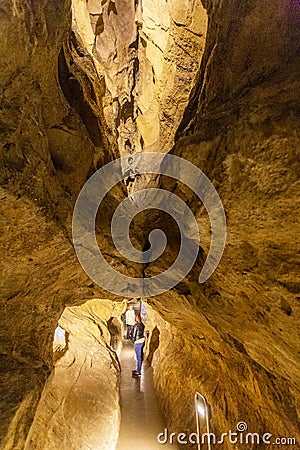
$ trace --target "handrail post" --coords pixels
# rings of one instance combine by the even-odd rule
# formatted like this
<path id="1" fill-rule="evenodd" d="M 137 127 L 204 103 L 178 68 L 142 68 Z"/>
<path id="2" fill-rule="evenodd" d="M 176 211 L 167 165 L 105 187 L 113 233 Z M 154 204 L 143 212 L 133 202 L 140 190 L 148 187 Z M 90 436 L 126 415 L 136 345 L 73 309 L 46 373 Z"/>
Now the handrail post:
<path id="1" fill-rule="evenodd" d="M 196 420 L 198 441 L 198 450 L 201 450 L 200 426 L 199 414 L 200 415 L 205 418 L 206 429 L 208 440 L 208 450 L 211 450 L 210 437 L 210 427 L 209 423 L 210 417 L 209 418 L 210 412 L 208 406 L 207 400 L 206 399 L 202 394 L 197 391 L 196 391 L 194 399 L 195 400 Z"/>

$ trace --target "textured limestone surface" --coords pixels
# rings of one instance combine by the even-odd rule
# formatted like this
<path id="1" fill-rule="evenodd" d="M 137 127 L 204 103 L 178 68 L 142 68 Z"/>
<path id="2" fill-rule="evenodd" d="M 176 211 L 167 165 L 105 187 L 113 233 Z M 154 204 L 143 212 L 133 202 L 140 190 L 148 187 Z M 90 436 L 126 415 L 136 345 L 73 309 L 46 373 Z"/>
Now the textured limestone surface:
<path id="1" fill-rule="evenodd" d="M 179 430 L 183 420 L 193 428 L 192 405 L 188 410 L 183 407 L 196 389 L 203 393 L 213 407 L 212 427 L 220 433 L 234 428 L 239 419 L 247 422 L 250 431 L 262 433 L 266 430 L 276 436 L 294 436 L 299 442 L 299 330 L 299 273 L 297 268 L 299 199 L 297 194 L 299 186 L 299 165 L 297 157 L 299 150 L 299 59 L 297 52 L 299 37 L 299 6 L 294 2 L 277 1 L 268 3 L 270 9 L 258 2 L 252 2 L 247 6 L 238 2 L 227 3 L 206 2 L 210 18 L 205 51 L 195 87 L 178 133 L 174 153 L 194 163 L 206 173 L 217 188 L 225 208 L 228 226 L 227 243 L 222 261 L 214 275 L 204 286 L 198 287 L 191 276 L 182 300 L 161 298 L 162 310 L 169 323 L 174 323 L 176 330 L 168 329 L 172 344 L 163 345 L 163 332 L 156 362 L 156 382 L 169 415 L 180 404 L 172 420 L 173 427 Z M 174 183 L 168 186 L 191 203 L 201 230 L 207 222 L 207 216 L 188 190 Z M 201 234 L 203 248 L 207 251 L 209 247 L 209 231 Z M 181 349 L 182 357 L 178 359 L 174 349 Z M 184 391 L 188 396 L 182 395 L 182 380 L 186 380 Z M 280 30 L 275 39 L 272 29 Z M 181 315 L 175 314 L 181 307 Z"/>
<path id="2" fill-rule="evenodd" d="M 62 357 L 57 360 L 55 367 L 45 386 L 24 449 L 41 448 L 55 449 L 60 448 L 79 449 L 96 448 L 111 449 L 115 447 L 117 441 L 120 418 L 119 403 L 119 363 L 117 355 L 110 345 L 112 337 L 108 330 L 110 318 L 116 315 L 120 317 L 123 305 L 119 302 L 119 307 L 114 308 L 114 302 L 107 300 L 95 299 L 87 302 L 82 306 L 66 308 L 59 321 L 60 326 L 67 332 L 67 348 Z M 117 334 L 119 341 L 121 336 Z"/>
<path id="3" fill-rule="evenodd" d="M 136 88 L 136 102 L 139 114 L 136 120 L 139 133 L 141 137 L 145 151 L 168 151 L 173 143 L 174 134 L 178 126 L 192 86 L 194 82 L 194 78 L 201 61 L 201 57 L 203 53 L 207 26 L 207 14 L 200 1 L 169 2 L 151 1 L 142 1 L 141 25 L 139 29 L 141 42 L 138 55 L 139 59 L 140 71 Z"/>
<path id="4" fill-rule="evenodd" d="M 199 0 L 180 2 L 175 1 L 131 0 L 99 1 L 89 0 L 85 3 L 77 0 L 74 3 L 74 20 L 82 32 L 87 47 L 104 70 L 106 85 L 111 96 L 110 107 L 105 109 L 107 121 L 116 130 L 121 156 L 140 151 L 168 151 L 173 142 L 175 132 L 180 120 L 203 53 L 207 26 L 207 13 Z"/>
<path id="5" fill-rule="evenodd" d="M 1 393 L 1 442 L 6 442 L 7 448 L 22 448 L 44 383 L 52 368 L 52 340 L 56 323 L 66 305 L 80 303 L 100 293 L 78 264 L 71 244 L 69 232 L 72 207 L 81 186 L 90 172 L 106 158 L 106 140 L 99 127 L 105 127 L 105 121 L 99 122 L 103 110 L 97 106 L 97 114 L 93 109 L 97 98 L 103 96 L 103 83 L 90 58 L 75 34 L 71 32 L 70 3 L 61 1 L 53 3 L 43 2 L 18 2 L 2 1 L 1 6 L 0 22 L 1 42 L 0 48 L 1 64 L 1 108 L 0 112 L 1 134 L 0 153 L 1 201 Z"/>
<path id="6" fill-rule="evenodd" d="M 221 264 L 208 282 L 199 286 L 197 279 L 211 240 L 208 216 L 188 188 L 167 178 L 158 182 L 189 203 L 201 230 L 201 251 L 193 272 L 171 292 L 148 300 L 149 358 L 152 362 L 156 389 L 171 432 L 195 431 L 193 395 L 198 389 L 212 406 L 212 429 L 218 434 L 235 429 L 237 422 L 246 421 L 250 432 L 271 433 L 275 437 L 295 437 L 300 443 L 299 276 L 297 269 L 298 218 L 299 84 L 299 2 L 294 0 L 204 1 L 140 2 L 108 1 L 14 1 L 2 0 L 0 20 L 1 106 L 0 114 L 1 238 L 1 385 L 1 445 L 8 449 L 42 448 L 86 448 L 101 428 L 107 449 L 116 442 L 119 417 L 117 351 L 119 322 L 108 321 L 122 312 L 112 310 L 122 298 L 84 303 L 93 298 L 104 299 L 108 296 L 89 279 L 76 260 L 70 234 L 70 221 L 76 196 L 88 176 L 113 158 L 141 150 L 169 151 L 196 164 L 214 182 L 224 205 L 228 224 L 227 243 Z M 134 245 L 141 250 L 145 244 L 145 237 L 154 226 L 162 227 L 169 236 L 169 245 L 163 257 L 145 267 L 122 260 L 109 237 L 111 214 L 127 192 L 123 185 L 107 196 L 97 222 L 99 241 L 111 266 L 132 276 L 158 274 L 175 260 L 178 250 L 178 232 L 171 219 L 151 213 L 138 217 L 132 228 Z M 55 327 L 64 310 L 61 323 L 69 332 L 68 348 L 52 362 L 52 343 Z M 96 417 L 89 415 L 81 396 L 83 391 L 97 410 Z M 92 393 L 104 387 L 94 403 Z M 253 449 L 267 448 L 260 444 L 247 447 Z M 175 147 L 171 147 L 178 123 Z M 244 443 L 233 447 L 245 450 Z M 223 449 L 233 448 L 227 441 Z"/>

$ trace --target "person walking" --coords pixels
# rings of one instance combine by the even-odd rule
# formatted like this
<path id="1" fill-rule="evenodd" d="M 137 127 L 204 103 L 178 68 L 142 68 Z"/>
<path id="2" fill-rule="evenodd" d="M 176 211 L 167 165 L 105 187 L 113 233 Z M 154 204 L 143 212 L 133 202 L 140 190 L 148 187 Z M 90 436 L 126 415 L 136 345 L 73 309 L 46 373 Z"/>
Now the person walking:
<path id="1" fill-rule="evenodd" d="M 132 339 L 134 343 L 134 347 L 137 361 L 137 369 L 132 371 L 132 376 L 135 377 L 139 377 L 141 376 L 141 372 L 143 357 L 143 352 L 145 344 L 145 340 L 144 331 L 145 327 L 144 325 L 141 321 L 141 315 L 137 314 L 135 318 L 136 323 L 135 324 L 133 330 L 133 337 Z"/>
<path id="2" fill-rule="evenodd" d="M 126 312 L 125 318 L 126 322 L 126 326 L 127 330 L 126 339 L 132 339 L 133 327 L 134 329 L 135 321 L 135 312 L 132 305 L 129 305 L 129 309 Z"/>

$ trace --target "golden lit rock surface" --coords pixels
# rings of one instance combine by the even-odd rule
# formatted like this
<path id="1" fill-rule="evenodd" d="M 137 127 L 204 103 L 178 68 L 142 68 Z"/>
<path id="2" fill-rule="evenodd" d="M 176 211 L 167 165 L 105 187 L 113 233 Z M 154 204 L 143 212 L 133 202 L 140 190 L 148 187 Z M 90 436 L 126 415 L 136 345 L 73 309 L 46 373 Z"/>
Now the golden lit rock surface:
<path id="1" fill-rule="evenodd" d="M 122 303 L 115 309 L 112 301 L 98 299 L 86 302 L 83 306 L 66 308 L 59 322 L 61 326 L 67 333 L 67 348 L 62 357 L 57 361 L 53 372 L 47 381 L 32 425 L 26 442 L 25 449 L 38 448 L 56 449 L 60 447 L 84 449 L 89 448 L 98 448 L 101 442 L 101 448 L 110 450 L 116 445 L 120 420 L 119 403 L 119 363 L 116 352 L 111 348 L 111 336 L 107 329 L 111 316 L 120 316 L 123 308 Z"/>
<path id="2" fill-rule="evenodd" d="M 2 0 L 0 21 L 1 101 L 1 254 L 2 258 L 1 297 L 1 389 L 4 394 L 1 403 L 1 445 L 7 449 L 38 448 L 91 448 L 98 432 L 104 437 L 103 450 L 116 442 L 119 419 L 117 353 L 119 341 L 108 320 L 121 316 L 123 299 L 99 300 L 108 296 L 85 275 L 74 254 L 69 225 L 76 196 L 89 175 L 115 157 L 139 151 L 169 151 L 196 164 L 212 180 L 224 204 L 228 225 L 227 243 L 223 258 L 213 277 L 202 286 L 197 281 L 204 252 L 190 275 L 171 292 L 148 300 L 150 341 L 147 351 L 152 362 L 156 389 L 171 432 L 195 431 L 193 396 L 198 389 L 212 405 L 212 430 L 218 434 L 233 429 L 240 420 L 247 422 L 249 431 L 296 438 L 300 443 L 299 276 L 297 269 L 298 217 L 299 83 L 299 3 L 293 0 L 219 2 L 214 0 L 151 2 L 97 1 L 13 2 Z M 143 269 L 120 258 L 108 236 L 112 211 L 125 195 L 124 185 L 107 198 L 99 223 L 99 239 L 112 266 L 139 277 Z M 176 258 L 178 244 L 170 221 L 149 215 L 144 231 L 142 216 L 133 228 L 133 243 L 142 249 L 146 232 L 157 221 L 170 229 L 171 240 L 164 259 L 143 268 L 146 276 L 156 273 Z M 161 183 L 190 203 L 201 230 L 201 246 L 206 253 L 211 239 L 207 215 L 191 194 L 178 183 L 163 179 Z M 69 334 L 68 348 L 52 364 L 52 336 L 59 319 Z M 83 391 L 88 397 L 88 409 L 81 396 Z M 245 450 L 244 443 L 233 447 Z M 176 130 L 176 145 L 171 149 Z"/>
<path id="3" fill-rule="evenodd" d="M 220 434 L 234 427 L 239 420 L 247 422 L 249 430 L 262 433 L 266 430 L 276 436 L 295 436 L 299 442 L 300 374 L 299 351 L 299 276 L 295 251 L 298 242 L 299 180 L 299 167 L 296 157 L 299 147 L 299 111 L 297 105 L 299 97 L 299 59 L 296 55 L 299 36 L 299 9 L 295 2 L 276 2 L 271 3 L 272 13 L 259 2 L 251 2 L 251 8 L 233 1 L 231 10 L 224 2 L 220 8 L 206 1 L 212 25 L 208 28 L 206 49 L 202 61 L 202 66 L 178 135 L 174 153 L 194 163 L 206 173 L 216 186 L 225 208 L 228 225 L 227 243 L 221 263 L 211 279 L 200 287 L 191 278 L 186 285 L 190 291 L 179 299 L 170 294 L 161 299 L 159 306 L 155 303 L 155 310 L 162 310 L 163 318 L 172 325 L 160 338 L 161 343 L 155 361 L 156 383 L 174 430 L 181 430 L 183 421 L 193 429 L 192 407 L 186 408 L 187 401 L 197 389 L 205 395 L 213 408 L 212 428 Z M 200 227 L 208 221 L 202 209 L 194 203 L 193 211 L 197 214 Z M 209 235 L 207 231 L 202 236 L 203 248 L 208 251 Z M 174 185 L 172 191 L 181 195 L 181 188 Z"/>
<path id="4" fill-rule="evenodd" d="M 118 135 L 118 142 L 121 155 L 142 151 L 168 151 L 173 143 L 174 134 L 178 126 L 203 53 L 207 24 L 207 15 L 200 1 L 172 2 L 147 0 L 139 1 L 110 0 L 105 2 L 88 1 L 84 12 L 83 2 L 75 1 L 75 20 L 78 14 L 78 25 L 84 20 L 84 35 L 90 26 L 87 20 L 87 11 L 90 15 L 90 20 L 95 35 L 92 53 L 104 69 L 106 85 L 111 95 L 114 121 L 111 116 L 111 107 L 106 110 L 107 120 L 115 125 Z"/>

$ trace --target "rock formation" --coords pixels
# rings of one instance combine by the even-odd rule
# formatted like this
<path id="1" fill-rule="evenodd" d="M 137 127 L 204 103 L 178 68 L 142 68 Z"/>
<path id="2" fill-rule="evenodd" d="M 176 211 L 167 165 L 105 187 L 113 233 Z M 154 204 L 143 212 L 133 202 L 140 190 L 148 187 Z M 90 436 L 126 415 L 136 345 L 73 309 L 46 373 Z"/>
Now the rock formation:
<path id="1" fill-rule="evenodd" d="M 153 1 L 94 0 L 18 1 L 3 0 L 0 7 L 1 105 L 1 253 L 2 257 L 1 322 L 2 395 L 0 431 L 3 449 L 93 448 L 96 428 L 103 438 L 103 449 L 114 449 L 119 425 L 118 387 L 119 379 L 118 351 L 120 333 L 118 320 L 124 308 L 123 299 L 105 292 L 88 278 L 77 261 L 72 244 L 71 221 L 76 197 L 87 178 L 98 168 L 117 157 L 144 151 L 170 152 L 194 163 L 211 179 L 221 198 L 227 215 L 227 241 L 223 258 L 214 275 L 202 286 L 197 283 L 200 267 L 211 243 L 207 213 L 192 193 L 178 182 L 166 178 L 156 181 L 189 203 L 201 231 L 201 255 L 190 275 L 171 291 L 148 300 L 151 337 L 149 353 L 154 370 L 155 386 L 171 432 L 195 432 L 193 396 L 197 389 L 204 394 L 212 407 L 212 428 L 218 435 L 236 427 L 237 422 L 246 421 L 250 432 L 270 433 L 275 437 L 295 437 L 300 443 L 299 280 L 297 269 L 297 207 L 299 128 L 299 4 L 296 0 L 240 1 L 191 0 Z M 156 274 L 175 260 L 178 249 L 178 238 L 170 220 L 150 212 L 132 226 L 134 244 L 141 249 L 145 244 L 144 239 L 153 224 L 160 224 L 170 236 L 169 246 L 163 258 L 144 267 L 126 260 L 117 253 L 110 237 L 110 219 L 118 203 L 127 196 L 125 185 L 119 185 L 107 196 L 97 222 L 99 243 L 111 265 L 132 276 Z M 53 359 L 52 340 L 58 321 L 69 333 L 67 349 Z M 94 389 L 103 391 L 93 404 Z M 88 396 L 87 408 L 80 395 Z M 227 440 L 223 449 L 233 448 Z M 243 443 L 233 447 L 244 450 Z"/>

